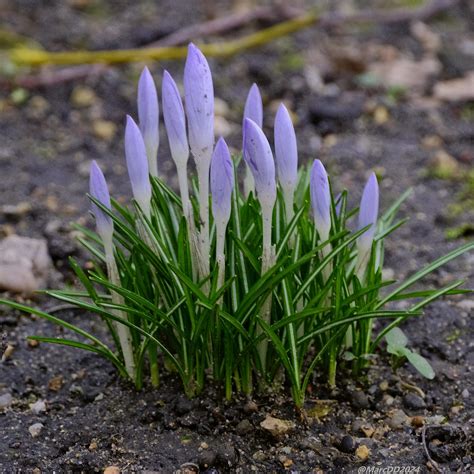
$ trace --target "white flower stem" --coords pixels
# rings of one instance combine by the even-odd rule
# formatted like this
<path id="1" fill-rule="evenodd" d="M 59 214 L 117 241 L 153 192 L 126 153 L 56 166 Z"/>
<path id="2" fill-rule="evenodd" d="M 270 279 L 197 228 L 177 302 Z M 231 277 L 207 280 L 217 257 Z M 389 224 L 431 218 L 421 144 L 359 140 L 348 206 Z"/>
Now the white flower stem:
<path id="1" fill-rule="evenodd" d="M 157 147 L 146 144 L 146 151 L 148 162 L 149 168 L 149 172 L 154 178 L 158 177 L 157 155 L 158 151 Z"/>
<path id="2" fill-rule="evenodd" d="M 135 374 L 136 370 L 133 353 L 132 340 L 130 330 L 127 326 L 116 321 L 113 322 L 119 339 L 127 373 L 132 380 L 135 381 Z M 106 259 L 106 263 L 108 276 L 112 284 L 120 287 L 120 281 L 118 269 L 115 260 L 112 239 L 111 237 L 104 240 L 104 247 Z M 122 305 L 124 302 L 122 296 L 111 290 L 112 301 L 113 303 Z M 123 311 L 113 310 L 113 314 L 127 321 L 127 316 Z"/>
<path id="3" fill-rule="evenodd" d="M 286 224 L 288 227 L 294 216 L 294 189 L 288 188 L 283 188 L 283 194 L 285 206 Z M 289 240 L 289 244 L 290 248 L 293 248 L 295 243 L 295 233 L 293 232 Z"/>
<path id="4" fill-rule="evenodd" d="M 200 273 L 201 278 L 206 278 L 209 274 L 210 268 L 209 259 L 210 245 L 209 236 L 210 232 L 209 215 L 209 160 L 204 160 L 204 163 L 197 167 L 199 187 L 199 205 L 201 226 L 199 235 L 200 239 Z M 208 290 L 210 285 L 206 284 L 203 289 L 206 293 Z"/>
<path id="5" fill-rule="evenodd" d="M 224 250 L 225 240 L 225 235 L 227 223 L 222 222 L 216 222 L 216 260 L 218 267 L 218 277 L 217 288 L 220 289 L 224 283 L 225 279 L 225 254 Z M 218 302 L 219 304 L 222 299 L 222 295 Z"/>
<path id="6" fill-rule="evenodd" d="M 262 261 L 262 268 L 261 272 L 262 276 L 273 266 L 275 258 L 275 253 L 271 243 L 272 220 L 273 208 L 273 204 L 269 205 L 262 205 L 263 242 Z M 268 324 L 270 324 L 271 314 L 272 297 L 271 293 L 263 304 L 261 309 L 262 319 Z M 266 357 L 268 346 L 268 339 L 263 339 L 260 343 L 258 349 L 259 354 L 262 366 L 264 368 L 266 364 Z M 261 335 L 262 331 L 260 326 L 257 327 L 257 336 Z"/>
<path id="7" fill-rule="evenodd" d="M 253 175 L 249 166 L 245 163 L 245 167 L 244 188 L 244 195 L 247 199 L 251 192 L 255 195 L 255 183 Z"/>
<path id="8" fill-rule="evenodd" d="M 185 162 L 177 167 L 178 177 L 182 206 L 183 214 L 186 220 L 189 239 L 190 239 L 190 244 L 193 278 L 195 282 L 197 275 L 197 271 L 199 267 L 198 262 L 198 254 L 195 237 L 196 233 L 195 225 L 194 221 L 193 210 L 189 196 L 189 190 L 188 185 L 186 164 Z"/>

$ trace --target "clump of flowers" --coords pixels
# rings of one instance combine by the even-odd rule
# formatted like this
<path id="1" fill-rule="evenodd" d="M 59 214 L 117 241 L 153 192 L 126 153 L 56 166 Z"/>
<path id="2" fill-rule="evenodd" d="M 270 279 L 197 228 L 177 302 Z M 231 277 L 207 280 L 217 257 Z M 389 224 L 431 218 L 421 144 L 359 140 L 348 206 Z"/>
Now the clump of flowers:
<path id="1" fill-rule="evenodd" d="M 138 124 L 127 115 L 125 135 L 125 156 L 134 200 L 127 208 L 110 198 L 105 178 L 96 162 L 91 163 L 90 196 L 97 232 L 82 228 L 81 242 L 95 258 L 95 269 L 86 273 L 74 260 L 70 261 L 84 290 L 45 291 L 49 295 L 103 318 L 111 334 L 107 343 L 77 326 L 42 311 L 10 301 L 0 301 L 20 310 L 31 312 L 67 329 L 76 338 L 31 337 L 36 340 L 71 346 L 97 353 L 113 363 L 121 375 L 140 388 L 148 377 L 155 387 L 163 370 L 178 373 L 187 396 L 197 395 L 209 381 L 221 384 L 228 399 L 235 392 L 249 393 L 273 386 L 276 379 L 290 388 L 295 404 L 302 407 L 306 390 L 316 369 L 326 374 L 329 385 L 335 385 L 339 364 L 350 364 L 356 375 L 365 367 L 384 336 L 392 334 L 389 351 L 395 352 L 392 330 L 408 318 L 420 315 L 423 307 L 440 296 L 462 292 L 459 280 L 439 289 L 408 291 L 421 279 L 440 266 L 474 247 L 471 242 L 440 258 L 399 283 L 382 280 L 384 240 L 404 222 L 394 218 L 407 193 L 402 196 L 379 217 L 379 189 L 375 173 L 370 174 L 358 208 L 349 208 L 347 190 L 334 197 L 331 181 L 322 162 L 317 159 L 307 168 L 298 168 L 297 140 L 289 112 L 282 104 L 276 113 L 274 129 L 274 153 L 262 129 L 263 115 L 262 101 L 257 85 L 253 85 L 246 100 L 243 122 L 243 152 L 232 157 L 224 138 L 214 138 L 214 94 L 211 71 L 204 55 L 191 43 L 184 71 L 184 108 L 177 84 L 166 70 L 162 80 L 162 112 L 179 184 L 179 193 L 174 192 L 159 175 L 159 110 L 156 86 L 148 69 L 143 70 L 138 87 Z M 400 345 L 397 354 L 413 354 L 408 359 L 426 375 L 432 377 L 424 358 Z M 195 163 L 198 178 L 188 181 L 187 164 L 190 154 Z M 240 189 L 237 170 L 245 166 L 244 191 Z M 406 309 L 392 309 L 391 302 L 406 299 Z M 356 229 L 351 231 L 350 220 L 356 220 Z"/>

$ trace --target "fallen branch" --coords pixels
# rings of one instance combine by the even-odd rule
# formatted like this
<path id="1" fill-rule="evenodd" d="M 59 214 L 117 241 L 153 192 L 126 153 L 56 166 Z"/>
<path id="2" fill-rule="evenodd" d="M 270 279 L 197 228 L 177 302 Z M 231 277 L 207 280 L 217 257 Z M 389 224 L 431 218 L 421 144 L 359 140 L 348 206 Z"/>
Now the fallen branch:
<path id="1" fill-rule="evenodd" d="M 459 0 L 434 0 L 408 12 L 404 9 L 398 9 L 387 12 L 373 11 L 363 11 L 353 15 L 341 15 L 332 13 L 323 15 L 316 11 L 310 12 L 234 40 L 223 41 L 198 45 L 207 57 L 226 57 L 241 53 L 252 48 L 262 46 L 278 38 L 283 37 L 317 24 L 327 28 L 346 23 L 368 22 L 389 23 L 416 20 L 424 20 L 457 4 Z M 10 60 L 17 65 L 35 67 L 46 65 L 67 65 L 95 63 L 116 64 L 150 60 L 172 60 L 184 58 L 188 49 L 184 46 L 161 46 L 163 47 L 117 50 L 52 52 L 21 47 L 10 50 Z M 180 39 L 188 42 L 190 29 L 185 32 L 175 33 L 163 41 L 175 42 Z M 205 34 L 206 27 L 197 25 L 193 31 Z M 219 32 L 223 31 L 226 22 L 220 19 Z M 229 27 L 238 23 L 235 18 L 226 25 Z M 215 22 L 212 30 L 207 22 L 207 32 L 216 30 Z"/>

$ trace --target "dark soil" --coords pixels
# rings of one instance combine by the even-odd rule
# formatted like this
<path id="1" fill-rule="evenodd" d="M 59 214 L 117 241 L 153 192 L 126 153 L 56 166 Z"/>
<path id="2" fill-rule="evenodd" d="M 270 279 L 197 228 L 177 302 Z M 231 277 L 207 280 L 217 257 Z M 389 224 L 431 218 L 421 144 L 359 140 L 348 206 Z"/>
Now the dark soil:
<path id="1" fill-rule="evenodd" d="M 303 420 L 286 393 L 224 403 L 218 387 L 210 387 L 196 400 L 184 399 L 177 379 L 164 376 L 160 390 L 145 389 L 139 393 L 119 380 L 111 365 L 97 357 L 75 350 L 43 344 L 31 348 L 25 338 L 31 334 L 55 335 L 58 329 L 43 321 L 1 308 L 0 319 L 3 349 L 9 344 L 15 348 L 0 366 L 0 395 L 13 397 L 7 407 L 0 409 L 0 473 L 102 472 L 107 466 L 116 465 L 124 472 L 284 472 L 355 472 L 362 467 L 410 466 L 415 473 L 433 469 L 433 461 L 445 472 L 467 472 L 472 469 L 474 368 L 472 297 L 464 295 L 432 303 L 424 316 L 403 325 L 411 346 L 429 359 L 436 372 L 435 381 L 427 381 L 408 365 L 392 373 L 388 356 L 381 350 L 366 374 L 357 382 L 342 370 L 337 390 L 331 391 L 315 375 L 306 410 L 319 406 L 320 417 Z M 227 141 L 237 148 L 241 140 L 239 124 L 247 89 L 255 80 L 261 87 L 266 105 L 265 124 L 270 137 L 276 103 L 284 98 L 298 118 L 297 132 L 301 162 L 307 162 L 318 155 L 327 164 L 337 188 L 349 188 L 355 203 L 370 169 L 375 169 L 381 177 L 381 204 L 384 209 L 410 185 L 415 191 L 401 210 L 411 220 L 387 242 L 386 269 L 400 279 L 463 242 L 445 240 L 446 229 L 472 222 L 472 208 L 454 214 L 452 205 L 463 206 L 459 193 L 466 184 L 463 178 L 473 163 L 474 123 L 467 104 L 448 105 L 428 99 L 432 84 L 427 83 L 422 91 L 392 100 L 382 89 L 362 87 L 348 68 L 333 69 L 325 79 L 334 89 L 330 98 L 316 91 L 310 80 L 311 52 L 321 45 L 344 44 L 363 50 L 373 44 L 392 45 L 409 54 L 420 56 L 420 46 L 410 35 L 406 24 L 360 31 L 334 31 L 329 35 L 313 29 L 225 61 L 211 61 L 217 96 L 228 104 L 229 111 L 221 113 L 232 128 Z M 125 113 L 135 113 L 135 84 L 141 65 L 113 68 L 85 80 L 29 91 L 24 100 L 14 103 L 7 88 L 0 92 L 0 232 L 47 238 L 56 267 L 66 283 L 71 283 L 66 258 L 74 253 L 84 264 L 87 258 L 74 243 L 70 222 L 90 222 L 87 215 L 88 164 L 95 158 L 105 170 L 114 196 L 126 201 L 130 194 L 123 157 L 122 131 Z M 0 0 L 0 17 L 9 30 L 32 37 L 48 49 L 133 47 L 148 43 L 184 25 L 204 19 L 208 11 L 182 0 L 151 2 L 60 1 L 46 2 Z M 456 9 L 432 24 L 452 53 L 441 55 L 443 69 L 440 78 L 455 77 L 461 66 L 451 63 L 458 44 L 474 39 L 463 16 Z M 465 277 L 467 287 L 474 287 L 473 255 L 465 255 L 425 279 L 432 288 Z M 428 164 L 440 149 L 454 157 L 459 170 L 452 180 L 434 178 Z M 296 429 L 278 440 L 259 426 L 267 414 L 296 423 Z M 101 335 L 103 328 L 94 315 L 62 311 L 59 315 Z M 160 146 L 160 171 L 175 183 L 164 134 Z M 80 87 L 87 87 L 96 96 L 90 105 L 80 104 L 74 97 Z M 151 65 L 158 80 L 164 67 L 181 77 L 182 63 Z M 26 202 L 31 206 L 24 211 L 4 213 L 1 207 Z M 46 400 L 46 411 L 35 415 L 29 406 L 37 400 Z M 386 121 L 375 120 L 377 106 L 389 113 Z M 37 437 L 31 435 L 28 428 L 37 423 L 44 425 Z M 100 121 L 115 124 L 117 129 L 103 133 Z M 35 303 L 44 310 L 57 303 L 44 299 Z M 223 15 L 230 6 L 220 1 L 216 15 Z"/>

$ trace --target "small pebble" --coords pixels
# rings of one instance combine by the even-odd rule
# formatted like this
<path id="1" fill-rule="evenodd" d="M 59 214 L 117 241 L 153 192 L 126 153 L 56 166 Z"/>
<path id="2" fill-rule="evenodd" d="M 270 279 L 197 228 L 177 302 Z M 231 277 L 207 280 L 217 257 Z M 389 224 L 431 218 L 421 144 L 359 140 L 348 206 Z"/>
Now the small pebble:
<path id="1" fill-rule="evenodd" d="M 0 396 L 0 408 L 5 408 L 11 405 L 13 398 L 11 394 L 10 393 L 6 393 Z"/>
<path id="2" fill-rule="evenodd" d="M 349 454 L 354 452 L 355 448 L 355 446 L 354 439 L 349 435 L 345 435 L 342 439 L 340 443 L 340 451 L 344 452 Z"/>
<path id="3" fill-rule="evenodd" d="M 256 403 L 255 402 L 250 400 L 245 405 L 243 409 L 245 413 L 253 413 L 258 411 L 258 407 Z"/>
<path id="4" fill-rule="evenodd" d="M 387 422 L 389 426 L 393 429 L 399 429 L 403 426 L 407 424 L 409 418 L 402 409 L 397 409 L 392 412 L 392 413 L 390 417 Z"/>
<path id="5" fill-rule="evenodd" d="M 30 410 L 31 410 L 33 414 L 37 415 L 46 411 L 47 408 L 44 400 L 39 400 L 34 403 L 29 404 Z"/>
<path id="6" fill-rule="evenodd" d="M 464 399 L 468 399 L 470 396 L 469 390 L 468 389 L 464 389 L 461 394 Z"/>
<path id="7" fill-rule="evenodd" d="M 236 427 L 236 431 L 237 433 L 242 435 L 248 433 L 253 430 L 253 426 L 252 425 L 248 419 L 243 419 L 243 420 L 239 422 L 239 423 Z"/>
<path id="8" fill-rule="evenodd" d="M 362 461 L 364 461 L 368 459 L 370 454 L 370 452 L 369 448 L 365 445 L 362 444 L 357 448 L 355 453 L 358 458 Z"/>
<path id="9" fill-rule="evenodd" d="M 42 423 L 35 423 L 28 428 L 28 430 L 32 437 L 35 438 L 39 436 L 44 426 Z"/>
<path id="10" fill-rule="evenodd" d="M 199 454 L 198 459 L 197 461 L 200 468 L 204 470 L 205 470 L 214 465 L 216 461 L 217 455 L 214 451 L 210 450 L 205 450 Z"/>
<path id="11" fill-rule="evenodd" d="M 413 418 L 412 416 L 411 422 L 412 426 L 417 427 L 415 428 L 421 427 L 423 426 L 425 421 L 423 416 L 414 416 Z"/>
<path id="12" fill-rule="evenodd" d="M 420 396 L 413 393 L 409 393 L 404 396 L 403 400 L 403 404 L 405 408 L 413 410 L 421 410 L 427 407 L 425 402 Z"/>
<path id="13" fill-rule="evenodd" d="M 102 474 L 120 474 L 120 468 L 117 466 L 109 466 L 104 469 L 104 473 Z"/>
<path id="14" fill-rule="evenodd" d="M 350 393 L 351 404 L 356 408 L 363 409 L 369 408 L 369 401 L 368 397 L 364 392 L 357 390 Z"/>

